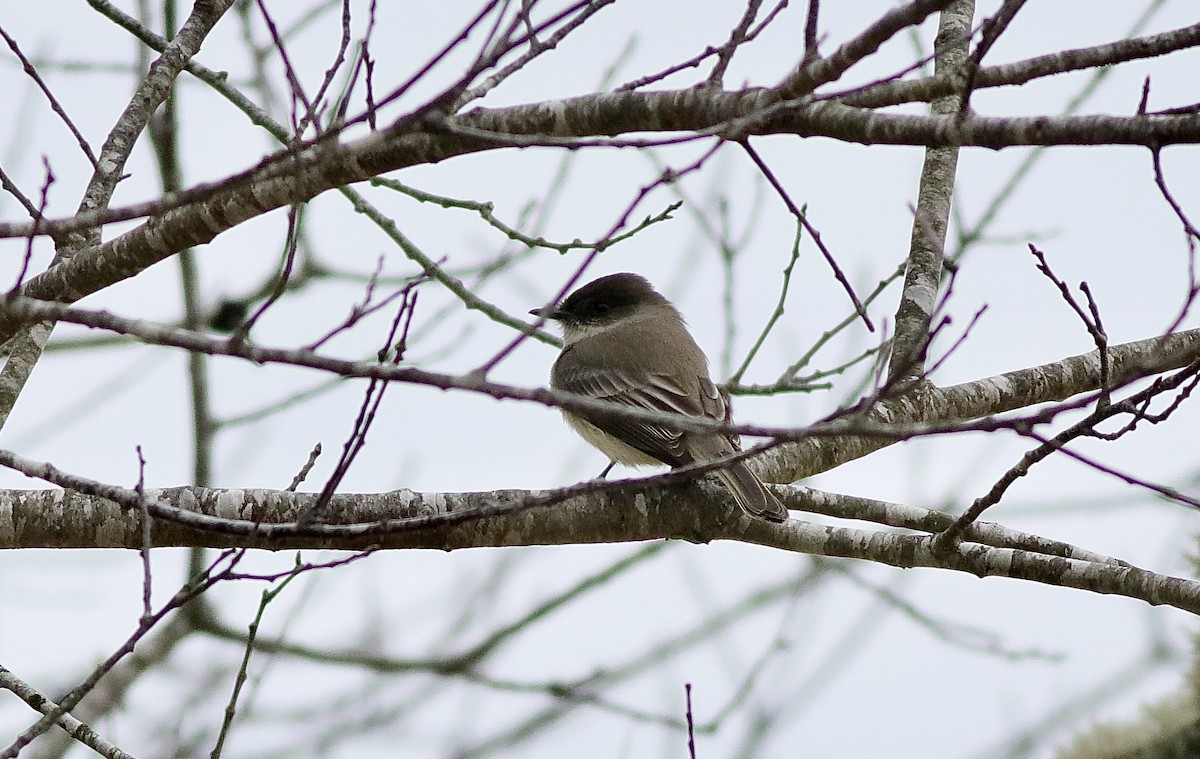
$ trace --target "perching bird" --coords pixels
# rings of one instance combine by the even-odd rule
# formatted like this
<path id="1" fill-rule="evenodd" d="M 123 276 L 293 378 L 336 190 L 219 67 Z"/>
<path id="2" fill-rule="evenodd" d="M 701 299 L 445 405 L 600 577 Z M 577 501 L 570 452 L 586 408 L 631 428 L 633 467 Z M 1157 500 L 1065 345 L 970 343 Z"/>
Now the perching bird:
<path id="1" fill-rule="evenodd" d="M 621 273 L 600 278 L 577 289 L 557 307 L 529 312 L 559 322 L 564 332 L 564 346 L 551 371 L 551 388 L 639 408 L 728 422 L 730 410 L 726 400 L 710 378 L 706 357 L 688 331 L 680 312 L 641 275 Z M 634 466 L 666 464 L 675 467 L 715 460 L 740 450 L 735 438 L 716 432 L 684 432 L 653 424 L 563 409 L 565 420 L 588 442 L 614 462 Z M 715 471 L 746 514 L 775 522 L 785 521 L 789 514 L 782 504 L 740 460 Z"/>

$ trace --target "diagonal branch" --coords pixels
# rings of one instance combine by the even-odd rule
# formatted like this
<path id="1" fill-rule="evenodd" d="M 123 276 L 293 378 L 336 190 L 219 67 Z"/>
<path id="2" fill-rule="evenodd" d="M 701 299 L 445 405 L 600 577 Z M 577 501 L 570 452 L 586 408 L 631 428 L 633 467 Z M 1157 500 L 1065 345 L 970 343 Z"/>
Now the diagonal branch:
<path id="1" fill-rule="evenodd" d="M 924 376 L 926 354 L 931 337 L 930 329 L 940 284 L 946 234 L 954 190 L 959 148 L 954 146 L 927 148 L 919 185 L 917 207 L 913 222 L 905 280 L 895 319 L 895 329 L 887 382 L 902 391 Z M 960 76 L 968 54 L 969 33 L 974 13 L 974 0 L 956 0 L 941 12 L 938 32 L 935 76 Z M 936 115 L 957 114 L 965 102 L 964 95 L 957 92 L 933 100 L 930 111 Z"/>
<path id="2" fill-rule="evenodd" d="M 191 13 L 179 31 L 160 56 L 151 64 L 149 72 L 140 84 L 103 144 L 98 157 L 98 164 L 78 209 L 79 213 L 106 208 L 123 173 L 125 164 L 137 140 L 145 129 L 155 111 L 168 97 L 177 78 L 188 61 L 198 53 L 202 43 L 223 15 L 233 4 L 235 0 L 196 0 Z M 83 240 L 76 238 L 71 241 L 72 247 L 99 241 L 99 230 L 95 230 Z"/>
<path id="3" fill-rule="evenodd" d="M 951 4 L 951 0 L 915 0 L 905 5 L 889 10 L 859 35 L 841 46 L 830 56 L 808 62 L 788 77 L 775 88 L 779 97 L 785 99 L 805 95 L 823 84 L 837 80 L 853 65 L 874 53 L 884 43 L 905 29 L 919 24 L 931 14 Z"/>
<path id="4" fill-rule="evenodd" d="M 992 377 L 943 388 L 926 385 L 900 399 L 883 399 L 867 415 L 868 419 L 899 425 L 918 421 L 927 422 L 981 418 L 1044 403 L 1064 400 L 1078 394 L 1098 390 L 1104 381 L 1099 351 L 1093 351 L 1042 365 L 1016 370 Z M 890 445 L 894 440 L 847 435 L 834 438 L 815 438 L 785 444 L 760 456 L 756 461 L 770 481 L 791 482 L 825 471 Z M 1138 378 L 1187 366 L 1200 358 L 1200 333 L 1200 329 L 1108 347 L 1110 385 L 1116 387 Z"/>
<path id="5" fill-rule="evenodd" d="M 76 214 L 106 210 L 138 136 L 145 130 L 154 112 L 168 97 L 175 81 L 186 62 L 198 52 L 202 42 L 234 0 L 197 0 L 189 17 L 176 37 L 153 64 L 103 144 L 92 175 Z M 53 328 L 53 323 L 29 324 L 10 347 L 10 356 L 0 374 L 0 428 L 4 425 L 48 341 Z M 55 263 L 67 262 L 82 250 L 99 243 L 101 230 L 94 227 L 77 229 L 65 236 L 55 238 L 57 245 Z M 6 342 L 16 331 L 15 326 L 1 338 Z"/>
<path id="6" fill-rule="evenodd" d="M 0 688 L 10 691 L 34 709 L 45 715 L 58 711 L 62 713 L 55 721 L 70 737 L 82 743 L 107 759 L 133 759 L 130 755 L 98 734 L 94 729 L 62 709 L 50 699 L 16 677 L 11 671 L 0 665 Z"/>

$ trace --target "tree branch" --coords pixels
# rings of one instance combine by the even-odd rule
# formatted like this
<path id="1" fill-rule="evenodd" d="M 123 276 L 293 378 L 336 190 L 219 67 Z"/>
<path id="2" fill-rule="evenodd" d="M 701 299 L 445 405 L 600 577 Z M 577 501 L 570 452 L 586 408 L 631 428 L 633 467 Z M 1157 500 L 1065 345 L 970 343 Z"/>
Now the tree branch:
<path id="1" fill-rule="evenodd" d="M 223 534 L 156 518 L 153 527 L 154 546 L 253 547 L 275 549 L 315 548 L 353 550 L 367 548 L 452 550 L 475 547 L 625 542 L 675 538 L 697 542 L 736 540 L 801 553 L 868 560 L 900 567 L 932 567 L 970 573 L 980 577 L 1005 577 L 1128 597 L 1200 614 L 1200 582 L 1162 575 L 1113 562 L 1071 558 L 965 542 L 944 553 L 933 552 L 930 537 L 827 526 L 796 520 L 777 525 L 744 517 L 717 486 L 643 488 L 636 482 L 565 500 L 551 507 L 529 509 L 420 530 L 407 529 L 406 519 L 521 503 L 544 494 L 534 491 L 506 491 L 471 493 L 420 493 L 403 489 L 384 494 L 336 494 L 321 512 L 327 522 L 299 527 L 294 521 L 319 495 L 274 490 L 178 488 L 146 491 L 145 496 L 157 506 L 196 515 L 195 524 L 244 524 L 241 534 Z M 0 502 L 0 544 L 7 546 L 139 548 L 142 544 L 142 511 L 73 491 L 5 491 Z M 776 489 L 790 508 L 804 509 L 811 501 L 804 490 Z"/>
<path id="2" fill-rule="evenodd" d="M 19 293 L 44 300 L 73 301 L 130 277 L 188 247 L 209 243 L 220 233 L 271 210 L 310 199 L 330 189 L 403 168 L 502 147 L 546 145 L 575 148 L 593 144 L 656 144 L 679 140 L 586 140 L 589 136 L 645 132 L 691 132 L 700 137 L 724 133 L 823 136 L 867 144 L 1004 147 L 1023 145 L 1092 145 L 1111 144 L 1162 145 L 1200 142 L 1200 121 L 1191 115 L 1085 116 L 1042 117 L 918 116 L 874 112 L 831 102 L 786 102 L 771 106 L 768 91 L 751 89 L 729 93 L 699 90 L 606 93 L 506 108 L 479 109 L 446 120 L 432 130 L 381 132 L 345 144 L 323 144 L 285 160 L 286 172 L 277 158 L 264 160 L 264 167 L 221 182 L 204 185 L 128 213 L 96 214 L 39 223 L 37 232 L 58 235 L 107 221 L 159 213 L 142 225 L 110 241 L 85 250 L 28 281 Z M 31 223 L 0 224 L 0 237 L 26 236 L 35 231 Z M 12 336 L 17 324 L 1 319 L 0 340 Z"/>
<path id="3" fill-rule="evenodd" d="M 887 384 L 902 391 L 924 376 L 926 353 L 931 336 L 930 329 L 940 284 L 947 226 L 954 189 L 959 147 L 927 147 L 919 184 L 917 209 L 914 216 L 904 285 L 897 309 Z M 936 46 L 937 50 L 935 76 L 963 78 L 963 65 L 967 58 L 970 31 L 975 7 L 974 0 L 956 0 L 941 12 Z M 930 110 L 933 115 L 948 115 L 958 113 L 966 97 L 966 92 L 956 92 L 933 100 Z"/>

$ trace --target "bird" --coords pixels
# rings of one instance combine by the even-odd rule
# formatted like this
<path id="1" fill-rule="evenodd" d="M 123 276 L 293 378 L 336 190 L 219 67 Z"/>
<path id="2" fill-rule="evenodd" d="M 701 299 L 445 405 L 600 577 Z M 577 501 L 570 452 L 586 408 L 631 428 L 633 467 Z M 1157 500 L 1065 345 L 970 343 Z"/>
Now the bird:
<path id="1" fill-rule="evenodd" d="M 559 323 L 563 332 L 563 347 L 551 370 L 551 388 L 644 410 L 672 413 L 729 424 L 731 404 L 711 379 L 706 356 L 691 335 L 680 312 L 641 275 L 625 272 L 601 277 L 578 288 L 556 306 L 531 310 L 531 314 Z M 563 418 L 581 437 L 615 463 L 631 466 L 667 465 L 676 468 L 726 457 L 740 450 L 737 437 L 716 431 L 682 431 L 658 424 L 584 411 L 562 409 Z M 789 516 L 786 508 L 741 461 L 734 461 L 714 471 L 746 515 L 772 522 L 784 522 Z"/>

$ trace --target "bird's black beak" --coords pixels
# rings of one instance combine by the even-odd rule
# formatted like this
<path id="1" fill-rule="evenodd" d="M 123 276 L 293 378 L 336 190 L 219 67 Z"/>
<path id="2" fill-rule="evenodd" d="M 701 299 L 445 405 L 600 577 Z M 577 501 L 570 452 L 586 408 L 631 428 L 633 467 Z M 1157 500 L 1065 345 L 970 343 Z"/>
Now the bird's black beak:
<path id="1" fill-rule="evenodd" d="M 530 310 L 528 313 L 534 316 L 551 320 L 558 320 L 560 314 L 556 307 L 545 307 Z"/>

